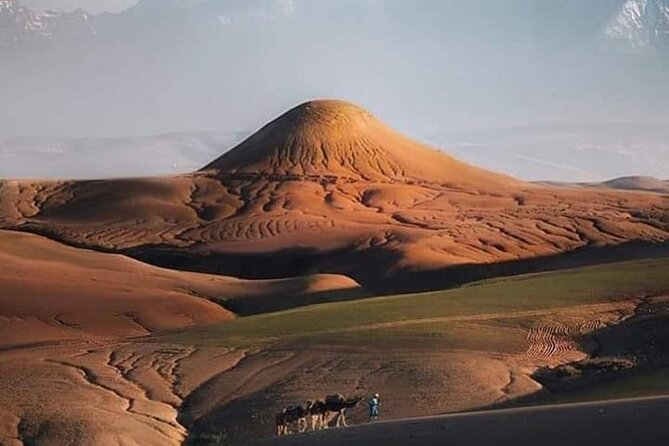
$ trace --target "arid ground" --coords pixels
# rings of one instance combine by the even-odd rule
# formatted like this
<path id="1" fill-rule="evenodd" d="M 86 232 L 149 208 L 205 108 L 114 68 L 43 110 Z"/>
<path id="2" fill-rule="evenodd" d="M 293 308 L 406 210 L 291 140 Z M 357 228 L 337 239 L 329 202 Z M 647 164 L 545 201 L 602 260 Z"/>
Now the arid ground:
<path id="1" fill-rule="evenodd" d="M 383 419 L 401 421 L 289 438 L 285 444 L 388 444 L 386 439 L 415 432 L 406 445 L 437 438 L 442 429 L 466 439 L 472 429 L 496 436 L 495 425 L 509 422 L 509 440 L 535 435 L 556 416 L 569 423 L 592 418 L 593 430 L 626 419 L 632 430 L 639 419 L 618 414 L 667 411 L 666 399 L 604 403 L 612 418 L 598 417 L 574 402 L 664 395 L 669 387 L 669 197 L 664 190 L 621 190 L 616 188 L 535 184 L 476 168 L 401 136 L 358 106 L 339 101 L 312 101 L 290 110 L 199 172 L 175 177 L 89 181 L 0 181 L 0 445 L 122 445 L 239 444 L 262 441 L 274 435 L 274 415 L 284 407 L 336 393 L 365 396 L 381 393 Z M 347 412 L 351 424 L 366 423 L 365 402 Z M 484 414 L 438 417 L 444 414 L 495 408 Z M 570 403 L 545 409 L 514 407 Z M 526 432 L 523 419 L 537 420 Z"/>

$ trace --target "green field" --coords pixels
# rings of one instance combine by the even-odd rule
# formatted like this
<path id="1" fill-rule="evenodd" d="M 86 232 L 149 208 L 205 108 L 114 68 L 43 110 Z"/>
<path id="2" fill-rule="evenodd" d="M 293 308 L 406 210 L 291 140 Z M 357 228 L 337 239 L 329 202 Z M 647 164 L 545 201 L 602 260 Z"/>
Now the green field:
<path id="1" fill-rule="evenodd" d="M 595 385 L 570 391 L 555 392 L 554 394 L 545 397 L 539 402 L 542 404 L 547 404 L 579 402 L 605 400 L 663 395 L 669 394 L 669 368 L 665 366 L 658 366 L 657 368 L 633 373 L 607 381 L 599 382 Z"/>
<path id="2" fill-rule="evenodd" d="M 370 339 L 370 331 L 383 331 L 385 335 L 434 337 L 449 330 L 448 318 L 491 314 L 503 319 L 523 312 L 596 303 L 669 292 L 669 258 L 664 258 L 611 264 L 482 281 L 458 288 L 443 291 L 382 297 L 344 302 L 316 305 L 280 312 L 241 318 L 231 322 L 163 334 L 158 337 L 177 343 L 231 347 L 253 347 L 296 339 L 323 339 L 335 332 L 339 339 L 344 338 L 354 342 L 358 339 Z"/>

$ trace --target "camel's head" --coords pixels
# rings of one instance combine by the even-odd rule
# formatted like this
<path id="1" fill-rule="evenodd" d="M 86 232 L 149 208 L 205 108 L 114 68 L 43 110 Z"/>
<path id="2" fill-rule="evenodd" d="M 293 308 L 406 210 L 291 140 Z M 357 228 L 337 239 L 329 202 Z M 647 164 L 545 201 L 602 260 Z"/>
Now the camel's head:
<path id="1" fill-rule="evenodd" d="M 356 406 L 365 398 L 362 396 L 355 396 L 351 398 L 350 398 L 346 401 L 348 406 L 352 407 Z"/>

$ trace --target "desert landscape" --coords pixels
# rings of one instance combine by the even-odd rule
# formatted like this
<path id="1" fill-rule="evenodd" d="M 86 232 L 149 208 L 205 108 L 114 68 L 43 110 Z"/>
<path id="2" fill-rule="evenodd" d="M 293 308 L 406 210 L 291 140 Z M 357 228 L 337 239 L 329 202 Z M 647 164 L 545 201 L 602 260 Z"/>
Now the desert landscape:
<path id="1" fill-rule="evenodd" d="M 195 174 L 172 177 L 94 181 L 2 182 L 2 227 L 41 234 L 75 246 L 122 253 L 157 265 L 250 278 L 283 277 L 317 272 L 347 275 L 371 291 L 382 293 L 434 289 L 504 272 L 525 272 L 548 265 L 563 265 L 597 258 L 599 248 L 606 254 L 614 245 L 623 252 L 627 243 L 638 244 L 632 252 L 663 251 L 660 242 L 667 241 L 666 195 L 577 187 L 554 187 L 529 183 L 467 165 L 434 149 L 424 147 L 393 131 L 361 108 L 347 102 L 326 100 L 302 104 L 276 119 L 230 151 Z M 567 252 L 582 254 L 573 259 L 562 256 Z M 494 262 L 496 267 L 477 268 Z"/>
<path id="2" fill-rule="evenodd" d="M 545 417 L 598 418 L 590 424 L 597 433 L 630 413 L 667 411 L 666 398 L 601 404 L 612 418 L 604 423 L 595 408 L 575 402 L 647 397 L 666 393 L 669 302 L 669 197 L 665 192 L 531 183 L 471 166 L 400 135 L 358 105 L 336 100 L 316 100 L 293 108 L 196 173 L 169 177 L 72 181 L 4 180 L 0 186 L 1 307 L 0 400 L 2 411 L 1 440 L 4 445 L 92 445 L 243 444 L 273 437 L 276 414 L 286 407 L 335 394 L 367 398 L 373 391 L 382 394 L 383 419 L 401 421 L 292 437 L 276 444 L 383 444 L 399 435 L 409 435 L 403 444 L 425 444 L 445 432 L 463 440 L 460 444 L 484 444 L 490 437 L 471 439 L 469 432 L 482 426 L 534 417 L 542 427 Z M 346 411 L 349 424 L 366 423 L 365 399 Z M 504 431 L 510 443 L 538 435 L 520 425 Z M 445 413 L 495 410 L 443 418 Z M 667 434 L 643 428 L 647 439 Z M 560 404 L 543 409 L 513 407 Z M 337 423 L 331 413 L 324 422 Z"/>
<path id="3" fill-rule="evenodd" d="M 669 0 L 478 0 L 0 0 L 0 446 L 94 446 L 469 445 L 616 446 L 669 444 L 669 227 Z"/>

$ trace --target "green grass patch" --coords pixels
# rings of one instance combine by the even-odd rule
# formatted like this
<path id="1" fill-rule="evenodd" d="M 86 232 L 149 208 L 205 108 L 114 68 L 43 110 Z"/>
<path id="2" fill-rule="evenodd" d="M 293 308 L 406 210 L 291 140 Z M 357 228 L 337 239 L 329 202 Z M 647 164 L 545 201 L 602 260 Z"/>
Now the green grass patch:
<path id="1" fill-rule="evenodd" d="M 416 351 L 451 350 L 455 349 L 476 352 L 492 352 L 509 354 L 522 352 L 526 350 L 526 332 L 518 328 L 514 329 L 498 324 L 498 320 L 491 320 L 484 323 L 472 322 L 429 322 L 389 328 L 364 329 L 335 333 L 316 333 L 309 336 L 310 340 L 325 344 L 352 348 L 363 345 L 367 348 L 381 351 L 386 349 Z"/>
<path id="2" fill-rule="evenodd" d="M 593 387 L 582 392 L 578 397 L 585 401 L 650 396 L 669 394 L 669 368 L 660 368 L 662 369 L 640 371 L 620 380 L 595 384 Z"/>
<path id="3" fill-rule="evenodd" d="M 446 317 L 499 313 L 501 318 L 510 317 L 516 312 L 557 308 L 623 299 L 634 296 L 649 295 L 669 292 L 669 258 L 610 264 L 482 281 L 459 288 L 435 292 L 391 296 L 309 306 L 282 312 L 246 317 L 222 324 L 188 329 L 161 335 L 174 343 L 215 345 L 229 347 L 253 347 L 291 339 L 327 336 L 328 332 L 346 330 L 348 334 L 359 330 L 362 338 L 366 338 L 370 325 Z"/>
<path id="4" fill-rule="evenodd" d="M 585 388 L 557 392 L 542 399 L 540 404 L 548 404 L 610 400 L 615 399 L 645 397 L 664 395 L 669 395 L 669 367 L 663 366 L 657 368 L 631 372 L 616 378 L 594 383 Z"/>

